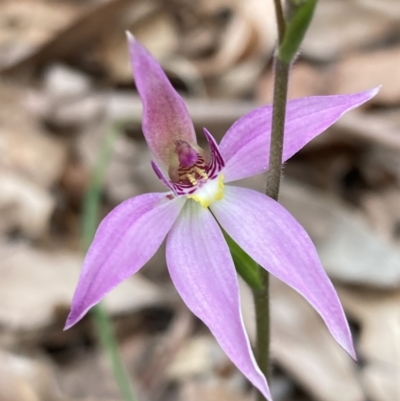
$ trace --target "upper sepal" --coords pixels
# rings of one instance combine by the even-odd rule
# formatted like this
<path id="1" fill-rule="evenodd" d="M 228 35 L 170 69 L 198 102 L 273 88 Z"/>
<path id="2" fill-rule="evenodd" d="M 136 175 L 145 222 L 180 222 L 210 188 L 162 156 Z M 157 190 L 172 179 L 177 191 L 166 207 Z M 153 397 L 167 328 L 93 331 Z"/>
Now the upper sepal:
<path id="1" fill-rule="evenodd" d="M 135 83 L 143 104 L 143 114 L 142 129 L 148 145 L 151 150 L 156 157 L 166 168 L 169 164 L 171 154 L 175 149 L 175 141 L 179 140 L 183 140 L 189 143 L 196 143 L 196 137 L 192 121 L 183 100 L 172 86 L 160 65 L 142 45 L 135 39 L 133 35 L 127 32 L 128 43 L 131 63 L 134 75 Z"/>

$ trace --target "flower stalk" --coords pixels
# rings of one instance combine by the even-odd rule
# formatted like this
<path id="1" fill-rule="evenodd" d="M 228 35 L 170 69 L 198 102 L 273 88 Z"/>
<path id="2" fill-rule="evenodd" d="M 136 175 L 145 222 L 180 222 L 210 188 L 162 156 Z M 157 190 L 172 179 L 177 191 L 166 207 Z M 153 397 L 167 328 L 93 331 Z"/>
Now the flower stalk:
<path id="1" fill-rule="evenodd" d="M 256 358 L 258 365 L 267 380 L 270 375 L 270 308 L 269 285 L 269 273 L 260 268 L 259 267 L 263 288 L 259 290 L 253 290 L 253 294 L 255 307 L 256 331 Z M 257 401 L 263 401 L 266 399 L 261 392 L 257 391 Z"/>
<path id="2" fill-rule="evenodd" d="M 270 153 L 269 162 L 269 169 L 267 173 L 267 180 L 266 195 L 278 201 L 280 187 L 282 168 L 282 161 L 284 134 L 284 129 L 286 110 L 287 97 L 289 74 L 290 65 L 277 58 L 275 62 L 275 76 L 274 85 L 273 106 Z"/>
<path id="3" fill-rule="evenodd" d="M 277 201 L 279 196 L 280 185 L 282 173 L 282 162 L 284 131 L 289 73 L 290 66 L 277 58 L 275 62 L 275 74 L 272 121 L 269 169 L 267 173 L 267 180 L 266 195 Z M 253 294 L 255 306 L 256 324 L 256 356 L 259 367 L 268 380 L 270 373 L 270 311 L 269 280 L 269 273 L 260 267 L 259 269 L 263 285 L 262 290 L 253 290 Z M 258 391 L 258 401 L 265 401 L 264 396 Z"/>
<path id="4" fill-rule="evenodd" d="M 299 23 L 290 0 L 288 5 L 291 16 L 287 30 L 285 18 L 280 0 L 274 0 L 275 9 L 278 32 L 278 42 L 274 73 L 274 87 L 272 111 L 271 138 L 269 156 L 269 167 L 266 180 L 266 195 L 278 202 L 282 172 L 282 162 L 287 98 L 290 67 L 310 22 L 317 0 L 307 0 L 303 3 L 308 7 L 305 12 L 303 7 L 301 17 L 307 16 L 305 24 Z M 257 362 L 264 375 L 268 380 L 270 373 L 270 305 L 269 282 L 269 272 L 259 266 L 259 271 L 263 286 L 261 290 L 253 290 L 256 321 L 256 356 Z M 300 40 L 296 44 L 293 52 L 293 39 L 287 36 L 293 36 L 293 30 L 302 33 L 296 39 L 300 36 Z M 264 395 L 258 391 L 257 401 L 265 401 Z M 284 45 L 290 48 L 289 56 L 281 50 Z M 293 20 L 297 24 L 293 29 Z"/>

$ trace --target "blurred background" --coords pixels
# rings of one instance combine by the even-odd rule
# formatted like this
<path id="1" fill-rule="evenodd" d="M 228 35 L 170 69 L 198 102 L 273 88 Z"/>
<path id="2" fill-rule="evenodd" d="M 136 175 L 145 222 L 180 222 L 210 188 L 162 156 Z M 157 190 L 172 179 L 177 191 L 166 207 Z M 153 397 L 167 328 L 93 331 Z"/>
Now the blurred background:
<path id="1" fill-rule="evenodd" d="M 129 29 L 159 59 L 176 89 L 185 97 L 197 130 L 205 126 L 219 139 L 234 121 L 258 105 L 271 102 L 272 85 L 271 58 L 276 35 L 272 0 L 1 0 L 0 5 L 0 401 L 116 401 L 121 399 L 98 341 L 90 315 L 68 332 L 62 331 L 83 258 L 81 227 L 83 199 L 102 143 L 110 132 L 120 131 L 114 144 L 101 195 L 102 217 L 121 201 L 141 193 L 164 189 L 150 168 L 151 156 L 143 140 L 140 125 L 142 108 L 132 79 L 124 30 Z M 291 75 L 290 97 L 349 93 L 383 85 L 379 94 L 366 105 L 346 115 L 327 132 L 307 146 L 286 165 L 281 200 L 312 236 L 324 265 L 337 288 L 353 330 L 360 363 L 354 364 L 331 338 L 319 317 L 298 295 L 277 280 L 272 282 L 272 350 L 275 370 L 271 382 L 274 401 L 400 401 L 400 2 L 396 0 L 320 0 L 311 26 Z M 171 286 L 162 251 L 141 271 L 107 297 L 105 304 L 113 319 L 123 357 L 140 401 L 252 401 L 248 384 L 229 361 L 205 327 L 189 313 Z M 244 287 L 243 308 L 250 335 L 252 331 L 252 300 Z M 264 176 L 245 181 L 247 186 L 264 191 Z"/>

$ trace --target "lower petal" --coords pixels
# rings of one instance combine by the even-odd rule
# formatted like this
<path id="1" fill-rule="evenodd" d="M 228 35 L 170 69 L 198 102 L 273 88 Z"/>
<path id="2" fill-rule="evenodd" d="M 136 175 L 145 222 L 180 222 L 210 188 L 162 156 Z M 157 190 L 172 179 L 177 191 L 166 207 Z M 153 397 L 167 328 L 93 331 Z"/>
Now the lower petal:
<path id="1" fill-rule="evenodd" d="M 212 204 L 211 209 L 221 225 L 240 247 L 260 265 L 304 296 L 322 317 L 334 338 L 351 356 L 355 357 L 352 339 L 346 318 L 337 294 L 329 278 L 321 265 L 314 245 L 306 232 L 290 213 L 277 202 L 263 194 L 248 189 L 235 187 L 225 187 L 224 198 L 220 201 Z"/>
<path id="2" fill-rule="evenodd" d="M 166 253 L 168 266 L 173 283 L 189 309 L 205 323 L 217 340 L 224 351 L 251 383 L 261 391 L 267 399 L 271 400 L 268 384 L 256 364 L 244 326 L 240 308 L 240 300 L 237 276 L 229 250 L 218 225 L 211 213 L 206 209 L 201 208 L 195 201 L 188 201 L 168 236 Z"/>
<path id="3" fill-rule="evenodd" d="M 165 193 L 155 193 L 137 196 L 124 202 L 117 207 L 103 220 L 87 253 L 65 328 L 65 330 L 77 323 L 87 312 L 90 308 L 101 300 L 107 293 L 121 282 L 138 271 L 155 254 L 180 212 L 186 200 L 182 197 L 170 200 Z"/>

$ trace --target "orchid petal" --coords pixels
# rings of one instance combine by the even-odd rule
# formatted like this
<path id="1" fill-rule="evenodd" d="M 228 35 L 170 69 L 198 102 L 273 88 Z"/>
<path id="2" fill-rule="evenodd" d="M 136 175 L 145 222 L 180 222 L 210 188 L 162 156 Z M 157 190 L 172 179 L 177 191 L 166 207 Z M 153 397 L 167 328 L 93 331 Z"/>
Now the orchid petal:
<path id="1" fill-rule="evenodd" d="M 175 193 L 175 189 L 174 186 L 171 181 L 167 177 L 155 161 L 151 161 L 151 165 L 158 179 L 169 189 L 173 192 Z"/>
<path id="2" fill-rule="evenodd" d="M 142 129 L 148 145 L 156 158 L 166 166 L 168 166 L 171 152 L 175 149 L 174 140 L 182 140 L 192 143 L 196 143 L 196 137 L 192 121 L 183 100 L 172 86 L 165 74 L 160 65 L 140 43 L 128 32 L 128 37 L 130 56 L 135 82 L 143 104 L 143 114 Z"/>
<path id="3" fill-rule="evenodd" d="M 234 123 L 223 138 L 220 144 L 220 149 L 226 165 L 224 170 L 225 182 L 237 180 L 261 173 L 268 169 L 271 132 L 272 106 L 264 106 L 249 113 Z M 378 92 L 379 87 L 371 90 L 349 95 L 321 96 L 309 97 L 292 100 L 287 103 L 284 144 L 282 161 L 284 162 L 295 154 L 310 141 L 324 131 L 340 118 L 343 114 L 359 106 L 373 97 Z"/>
<path id="4" fill-rule="evenodd" d="M 179 214 L 185 202 L 185 198 L 177 198 L 170 200 L 165 193 L 154 193 L 137 196 L 124 202 L 114 209 L 101 223 L 86 256 L 77 288 L 75 292 L 70 313 L 68 317 L 65 329 L 77 323 L 87 312 L 90 308 L 101 300 L 103 296 L 120 283 L 136 272 L 152 257 L 159 247 Z"/>
<path id="5" fill-rule="evenodd" d="M 167 263 L 172 280 L 178 292 L 190 310 L 206 324 L 219 343 L 222 348 L 243 374 L 271 401 L 271 397 L 267 383 L 255 361 L 243 323 L 240 307 L 238 280 L 230 253 L 219 226 L 210 212 L 206 209 L 202 208 L 194 201 L 188 201 L 170 232 L 167 239 L 167 247 L 166 251 Z"/>
<path id="6" fill-rule="evenodd" d="M 209 178 L 215 178 L 216 176 L 221 170 L 225 165 L 224 160 L 220 152 L 219 147 L 214 137 L 210 134 L 208 130 L 204 128 L 203 130 L 207 140 L 209 146 L 210 152 L 210 161 L 208 167 L 208 172 Z"/>
<path id="7" fill-rule="evenodd" d="M 221 225 L 246 253 L 264 268 L 301 294 L 316 310 L 322 317 L 331 333 L 338 343 L 355 359 L 355 354 L 348 324 L 336 292 L 320 262 L 315 248 L 308 235 L 302 227 L 286 209 L 277 202 L 263 194 L 248 189 L 229 186 L 225 188 L 223 200 L 212 204 L 211 209 Z"/>

